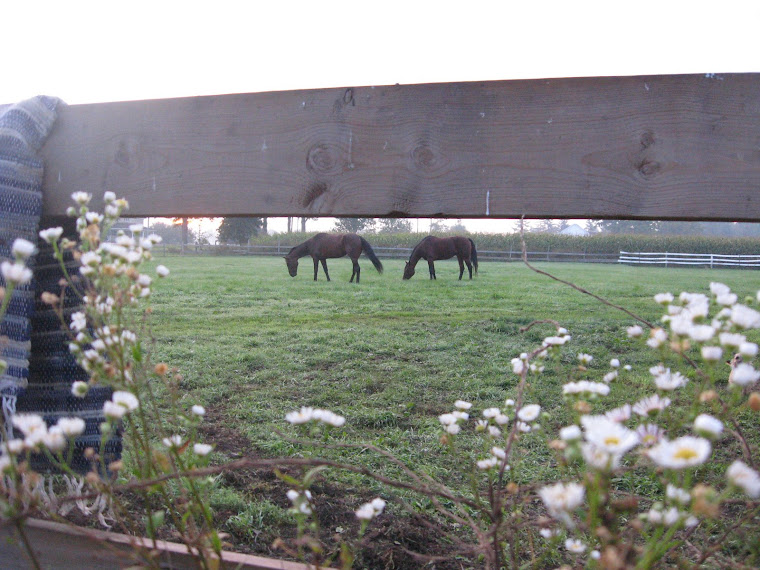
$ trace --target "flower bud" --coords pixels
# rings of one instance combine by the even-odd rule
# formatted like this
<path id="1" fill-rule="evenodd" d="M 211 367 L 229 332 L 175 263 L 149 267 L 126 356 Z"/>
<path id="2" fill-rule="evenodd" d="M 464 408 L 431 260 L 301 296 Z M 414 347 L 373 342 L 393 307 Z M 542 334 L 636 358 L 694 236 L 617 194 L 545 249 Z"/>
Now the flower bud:
<path id="1" fill-rule="evenodd" d="M 752 392 L 749 397 L 748 401 L 749 403 L 749 407 L 754 411 L 760 411 L 760 392 Z"/>
<path id="2" fill-rule="evenodd" d="M 699 484 L 694 487 L 691 493 L 693 497 L 692 510 L 694 514 L 710 518 L 716 518 L 720 513 L 720 498 L 714 489 L 707 485 Z"/>
<path id="3" fill-rule="evenodd" d="M 700 402 L 705 403 L 717 399 L 718 395 L 716 391 L 712 390 L 707 390 L 700 393 L 699 398 Z"/>

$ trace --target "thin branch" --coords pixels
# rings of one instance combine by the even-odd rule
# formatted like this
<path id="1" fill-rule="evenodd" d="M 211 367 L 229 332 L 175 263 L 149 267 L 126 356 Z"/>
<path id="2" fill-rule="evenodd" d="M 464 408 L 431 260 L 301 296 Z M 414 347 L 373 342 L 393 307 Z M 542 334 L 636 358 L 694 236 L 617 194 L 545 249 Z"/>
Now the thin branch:
<path id="1" fill-rule="evenodd" d="M 606 305 L 621 311 L 650 328 L 654 328 L 653 324 L 621 306 L 613 303 L 591 292 L 568 281 L 559 278 L 545 271 L 536 268 L 529 263 L 527 257 L 527 249 L 524 232 L 524 218 L 522 218 L 520 224 L 520 236 L 522 248 L 522 258 L 524 263 L 528 268 L 537 273 L 548 277 L 554 280 L 564 284 L 584 294 L 588 295 Z"/>

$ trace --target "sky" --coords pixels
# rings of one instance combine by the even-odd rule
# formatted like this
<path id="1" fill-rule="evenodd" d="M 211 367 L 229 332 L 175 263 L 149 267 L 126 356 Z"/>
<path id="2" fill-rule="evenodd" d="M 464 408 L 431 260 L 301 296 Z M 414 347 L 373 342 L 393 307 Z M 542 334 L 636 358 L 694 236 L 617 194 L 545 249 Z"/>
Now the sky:
<path id="1" fill-rule="evenodd" d="M 55 95 L 70 104 L 315 88 L 462 81 L 663 74 L 760 72 L 757 42 L 760 4 L 757 0 L 723 0 L 719 2 L 668 0 L 482 1 L 451 2 L 419 0 L 383 0 L 371 2 L 268 0 L 229 1 L 119 0 L 96 1 L 52 0 L 22 1 L 0 0 L 0 31 L 4 55 L 0 69 L 0 104 L 16 102 L 39 94 Z M 477 231 L 504 231 L 504 221 L 464 221 L 468 228 Z M 329 229 L 324 221 L 308 223 L 307 229 Z M 274 219 L 272 225 L 278 227 L 286 222 Z"/>

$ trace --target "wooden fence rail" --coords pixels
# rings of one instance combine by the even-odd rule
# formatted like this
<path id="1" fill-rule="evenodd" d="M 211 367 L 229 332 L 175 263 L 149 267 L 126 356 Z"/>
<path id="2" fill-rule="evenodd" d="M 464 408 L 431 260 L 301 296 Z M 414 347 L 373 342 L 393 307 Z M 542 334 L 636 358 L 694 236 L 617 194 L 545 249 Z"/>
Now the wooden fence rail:
<path id="1" fill-rule="evenodd" d="M 357 87 L 64 106 L 42 152 L 46 161 L 44 212 L 47 216 L 63 215 L 73 191 L 87 191 L 99 198 L 107 189 L 128 198 L 134 216 L 221 216 L 250 215 L 490 218 L 601 218 L 760 221 L 760 74 L 707 75 L 587 78 Z"/>

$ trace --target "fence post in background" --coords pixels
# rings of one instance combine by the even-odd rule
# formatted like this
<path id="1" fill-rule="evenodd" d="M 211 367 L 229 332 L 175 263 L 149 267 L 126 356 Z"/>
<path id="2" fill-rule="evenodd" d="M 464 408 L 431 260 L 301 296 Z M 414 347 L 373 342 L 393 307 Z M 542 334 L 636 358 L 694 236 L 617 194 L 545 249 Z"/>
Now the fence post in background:
<path id="1" fill-rule="evenodd" d="M 508 261 L 511 261 L 513 248 L 512 243 L 510 240 L 510 248 L 509 250 Z"/>
<path id="2" fill-rule="evenodd" d="M 668 261 L 668 253 L 666 250 L 665 255 L 665 264 L 666 268 L 667 268 L 669 264 Z"/>
<path id="3" fill-rule="evenodd" d="M 710 256 L 710 268 L 713 269 L 713 264 L 714 254 L 711 253 Z"/>
<path id="4" fill-rule="evenodd" d="M 546 258 L 547 263 L 549 260 L 550 245 L 547 245 Z"/>

